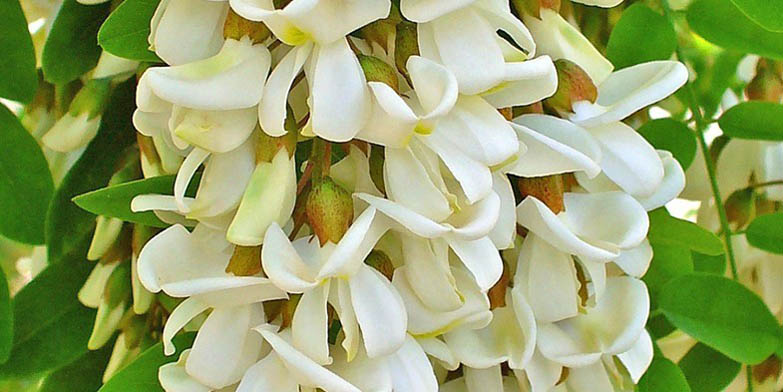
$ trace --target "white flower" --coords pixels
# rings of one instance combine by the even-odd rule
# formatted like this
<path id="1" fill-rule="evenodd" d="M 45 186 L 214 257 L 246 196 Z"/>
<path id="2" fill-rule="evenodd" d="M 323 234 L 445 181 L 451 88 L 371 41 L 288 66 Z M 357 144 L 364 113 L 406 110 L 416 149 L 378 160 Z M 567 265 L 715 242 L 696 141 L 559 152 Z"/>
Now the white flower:
<path id="1" fill-rule="evenodd" d="M 180 65 L 204 59 L 217 54 L 223 44 L 223 25 L 229 8 L 227 1 L 195 0 L 162 0 L 150 22 L 151 32 L 149 38 L 150 47 L 162 60 L 171 65 Z"/>
<path id="2" fill-rule="evenodd" d="M 486 92 L 505 81 L 518 65 L 506 63 L 506 58 L 513 62 L 520 62 L 534 55 L 536 46 L 526 27 L 510 13 L 509 2 L 500 0 L 459 0 L 403 0 L 400 5 L 402 13 L 407 18 L 417 23 L 419 48 L 423 56 L 444 65 L 456 75 L 461 93 L 471 95 Z M 513 44 L 498 35 L 498 29 L 504 32 L 512 39 Z"/>
<path id="3" fill-rule="evenodd" d="M 725 200 L 734 192 L 747 187 L 750 183 L 751 176 L 759 183 L 783 180 L 783 143 L 747 140 L 731 139 L 722 149 L 717 159 L 716 168 L 720 190 Z M 779 201 L 783 200 L 783 185 L 761 187 L 759 191 L 764 192 L 769 199 Z"/>
<path id="4" fill-rule="evenodd" d="M 272 0 L 253 1 L 245 0 L 231 0 L 231 6 L 240 15 L 251 20 L 264 22 L 279 40 L 295 47 L 286 54 L 270 75 L 268 82 L 268 93 L 259 106 L 259 117 L 263 130 L 273 137 L 285 134 L 286 103 L 295 78 L 304 68 L 309 86 L 310 125 L 314 134 L 328 140 L 342 142 L 352 139 L 365 123 L 369 115 L 369 95 L 364 74 L 358 60 L 349 46 L 346 36 L 351 32 L 373 21 L 388 16 L 391 5 L 390 0 L 370 0 L 364 1 L 294 0 L 281 9 L 275 9 Z"/>
<path id="5" fill-rule="evenodd" d="M 375 208 L 369 208 L 356 219 L 337 245 L 327 241 L 322 248 L 316 238 L 309 236 L 291 242 L 277 224 L 273 223 L 266 232 L 262 254 L 263 268 L 274 284 L 289 293 L 303 293 L 292 321 L 292 341 L 295 346 L 321 365 L 331 363 L 327 340 L 327 303 L 331 304 L 339 316 L 345 336 L 342 346 L 347 350 L 349 360 L 355 356 L 361 338 L 368 356 L 373 358 L 393 353 L 403 344 L 407 322 L 402 300 L 389 281 L 377 271 L 363 262 L 377 241 L 389 229 L 382 216 L 376 217 Z"/>

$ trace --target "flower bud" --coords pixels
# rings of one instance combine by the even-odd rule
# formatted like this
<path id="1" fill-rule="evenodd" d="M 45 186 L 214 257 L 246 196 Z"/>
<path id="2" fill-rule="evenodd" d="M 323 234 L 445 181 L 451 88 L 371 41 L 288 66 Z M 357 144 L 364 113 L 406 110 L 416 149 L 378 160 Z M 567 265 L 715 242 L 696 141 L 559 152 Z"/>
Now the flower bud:
<path id="1" fill-rule="evenodd" d="M 417 28 L 415 23 L 404 21 L 397 25 L 397 31 L 395 45 L 395 63 L 398 69 L 406 78 L 410 80 L 407 69 L 407 62 L 410 56 L 419 55 Z"/>
<path id="2" fill-rule="evenodd" d="M 756 73 L 755 77 L 749 82 L 746 88 L 746 94 L 750 100 L 755 100 L 775 102 L 780 102 L 783 97 L 783 63 L 776 61 L 762 58 L 758 61 Z"/>
<path id="3" fill-rule="evenodd" d="M 546 105 L 559 112 L 573 112 L 572 107 L 573 103 L 586 100 L 594 103 L 597 98 L 597 88 L 593 83 L 588 74 L 576 64 L 564 59 L 555 61 L 558 80 L 558 88 L 554 95 L 545 100 Z"/>
<path id="4" fill-rule="evenodd" d="M 333 181 L 330 177 L 327 176 L 313 181 L 306 205 L 306 210 L 309 226 L 318 237 L 322 246 L 329 242 L 338 243 L 348 229 L 353 219 L 353 201 L 350 193 Z"/>
<path id="5" fill-rule="evenodd" d="M 374 56 L 370 56 L 359 54 L 357 56 L 366 78 L 368 82 L 379 82 L 387 84 L 395 90 L 399 92 L 399 88 L 396 70 L 391 66 L 379 58 Z"/>
<path id="6" fill-rule="evenodd" d="M 511 0 L 511 4 L 516 11 L 520 16 L 523 12 L 534 16 L 540 19 L 540 11 L 542 8 L 551 9 L 555 11 L 559 11 L 561 6 L 561 0 Z"/>
<path id="7" fill-rule="evenodd" d="M 45 145 L 54 151 L 67 152 L 72 151 L 82 147 L 89 143 L 96 135 L 100 125 L 101 115 L 108 101 L 111 89 L 110 79 L 92 79 L 79 91 L 71 102 L 69 110 L 63 117 L 59 119 L 47 134 L 43 136 L 42 140 Z"/>
<path id="8" fill-rule="evenodd" d="M 247 36 L 251 39 L 253 43 L 261 43 L 271 36 L 270 30 L 261 22 L 257 22 L 251 21 L 240 16 L 231 9 L 229 9 L 224 26 L 223 33 L 224 38 L 239 40 L 245 36 Z"/>
<path id="9" fill-rule="evenodd" d="M 138 275 L 138 255 L 145 244 L 161 230 L 138 224 L 134 224 L 131 243 L 132 252 L 131 263 L 131 284 L 133 303 L 133 311 L 137 314 L 143 314 L 148 311 L 154 300 L 154 294 L 146 290 L 143 286 Z"/>
<path id="10" fill-rule="evenodd" d="M 394 273 L 394 266 L 391 260 L 387 254 L 381 251 L 377 250 L 373 250 L 365 259 L 365 263 L 380 272 L 391 281 Z"/>
<path id="11" fill-rule="evenodd" d="M 563 178 L 560 174 L 548 176 L 527 178 L 520 178 L 518 184 L 518 188 L 523 198 L 529 196 L 535 197 L 544 203 L 556 214 L 565 210 L 563 196 L 565 192 Z"/>
<path id="12" fill-rule="evenodd" d="M 745 226 L 752 218 L 755 214 L 755 202 L 754 191 L 751 189 L 741 189 L 731 194 L 725 202 L 725 207 L 728 220 L 737 228 Z"/>
<path id="13" fill-rule="evenodd" d="M 261 262 L 261 246 L 236 246 L 234 250 L 233 254 L 225 271 L 228 273 L 232 273 L 236 276 L 252 276 L 262 271 Z"/>
<path id="14" fill-rule="evenodd" d="M 390 40 L 394 35 L 397 24 L 403 20 L 398 7 L 394 4 L 392 4 L 391 10 L 388 18 L 375 21 L 361 28 L 360 32 L 363 38 L 370 44 L 375 43 L 388 52 Z"/>
<path id="15" fill-rule="evenodd" d="M 99 306 L 92 332 L 88 342 L 88 349 L 93 350 L 100 348 L 109 340 L 119 326 L 126 311 L 126 308 L 131 296 L 131 272 L 129 263 L 122 263 L 116 267 L 107 281 L 102 300 Z"/>

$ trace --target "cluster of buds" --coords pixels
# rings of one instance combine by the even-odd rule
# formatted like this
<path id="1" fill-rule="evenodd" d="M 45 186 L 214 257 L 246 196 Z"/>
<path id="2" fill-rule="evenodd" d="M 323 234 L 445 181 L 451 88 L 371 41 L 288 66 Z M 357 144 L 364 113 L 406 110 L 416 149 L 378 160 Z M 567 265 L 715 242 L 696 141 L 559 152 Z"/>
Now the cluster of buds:
<path id="1" fill-rule="evenodd" d="M 292 391 L 314 387 L 326 391 L 471 391 L 632 390 L 653 359 L 653 343 L 644 328 L 649 312 L 649 294 L 641 278 L 652 259 L 647 212 L 675 199 L 685 185 L 685 173 L 669 152 L 657 151 L 622 119 L 672 94 L 687 81 L 688 70 L 677 61 L 653 61 L 617 70 L 559 11 L 560 1 L 473 0 L 257 1 L 170 0 L 161 2 L 151 23 L 150 46 L 168 65 L 148 68 L 140 75 L 134 124 L 139 132 L 140 172 L 146 177 L 177 173 L 173 193 L 136 196 L 130 207 L 135 211 L 152 211 L 171 226 L 148 239 L 122 222 L 100 218 L 90 258 L 101 258 L 82 301 L 100 308 L 91 347 L 104 343 L 118 327 L 126 336 L 135 319 L 159 320 L 151 299 L 138 288 L 182 301 L 167 316 L 162 334 L 166 355 L 175 354 L 172 338 L 185 327 L 199 331 L 192 347 L 158 371 L 161 384 L 166 391 Z M 89 124 L 95 104 L 77 98 L 71 117 Z M 117 248 L 127 247 L 127 235 L 133 245 L 128 264 Z M 194 197 L 185 192 L 200 170 L 200 182 Z M 619 1 L 589 0 L 583 3 L 611 8 Z"/>

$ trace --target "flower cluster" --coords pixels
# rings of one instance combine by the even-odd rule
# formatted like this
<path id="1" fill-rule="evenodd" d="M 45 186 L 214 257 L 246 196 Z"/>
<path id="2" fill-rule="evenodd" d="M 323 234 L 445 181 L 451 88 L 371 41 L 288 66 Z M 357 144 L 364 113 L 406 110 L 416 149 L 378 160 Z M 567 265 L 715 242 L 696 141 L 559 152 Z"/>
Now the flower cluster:
<path id="1" fill-rule="evenodd" d="M 326 391 L 587 391 L 631 390 L 652 361 L 653 343 L 644 328 L 649 312 L 649 291 L 640 279 L 651 261 L 648 212 L 674 199 L 684 187 L 686 174 L 669 152 L 657 151 L 623 119 L 675 92 L 689 77 L 685 66 L 676 61 L 653 61 L 617 70 L 557 10 L 560 2 L 485 0 L 229 0 L 163 0 L 152 19 L 150 45 L 167 66 L 149 67 L 139 79 L 134 120 L 139 136 L 144 177 L 177 173 L 172 195 L 143 194 L 132 201 L 133 211 L 153 211 L 171 226 L 149 239 L 134 259 L 133 274 L 148 291 L 183 299 L 168 317 L 162 335 L 167 355 L 176 353 L 171 339 L 185 327 L 198 330 L 193 347 L 159 370 L 159 380 L 166 391 L 292 391 L 319 388 Z M 609 8 L 618 1 L 583 1 Z M 187 190 L 198 175 L 198 190 Z"/>

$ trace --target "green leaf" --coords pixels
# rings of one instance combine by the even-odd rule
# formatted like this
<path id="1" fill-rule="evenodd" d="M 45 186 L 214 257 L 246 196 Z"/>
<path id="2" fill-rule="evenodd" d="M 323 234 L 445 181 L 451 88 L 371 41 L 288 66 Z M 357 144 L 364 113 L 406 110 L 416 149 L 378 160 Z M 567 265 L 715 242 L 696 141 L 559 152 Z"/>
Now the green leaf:
<path id="1" fill-rule="evenodd" d="M 741 364 L 725 356 L 719 352 L 702 343 L 699 343 L 692 347 L 689 351 L 679 362 L 679 366 L 689 383 L 693 392 L 721 392 L 736 377 L 741 368 Z"/>
<path id="2" fill-rule="evenodd" d="M 696 252 L 692 252 L 692 256 L 694 271 L 711 273 L 719 275 L 723 275 L 726 271 L 727 261 L 725 255 L 707 255 Z"/>
<path id="3" fill-rule="evenodd" d="M 783 33 L 777 33 L 766 30 L 751 20 L 736 7 L 730 0 L 695 0 L 689 7 L 687 13 L 687 20 L 691 28 L 706 40 L 727 49 L 732 49 L 746 53 L 752 53 L 767 57 L 778 59 L 783 59 Z"/>
<path id="4" fill-rule="evenodd" d="M 773 0 L 732 0 L 733 4 L 738 8 L 749 18 L 767 30 L 777 32 L 783 32 L 783 3 Z"/>
<path id="5" fill-rule="evenodd" d="M 777 254 L 783 254 L 783 213 L 779 213 L 767 214 L 759 216 L 751 222 L 746 231 L 746 238 L 751 245 L 757 248 Z"/>
<path id="6" fill-rule="evenodd" d="M 164 228 L 170 226 L 156 217 L 153 212 L 134 213 L 130 209 L 130 203 L 135 196 L 145 194 L 172 194 L 176 175 L 155 177 L 128 182 L 100 189 L 77 196 L 72 200 L 80 207 L 94 214 L 118 218 L 128 222 L 140 223 L 148 226 Z M 186 193 L 186 195 L 194 195 L 199 182 L 200 175 L 196 174 Z"/>
<path id="7" fill-rule="evenodd" d="M 669 360 L 663 357 L 655 357 L 646 373 L 639 381 L 637 388 L 638 392 L 659 392 L 663 391 L 670 392 L 687 392 L 691 391 L 687 381 L 683 373 L 678 366 Z"/>
<path id="8" fill-rule="evenodd" d="M 4 150 L 0 157 L 0 227 L 0 234 L 21 242 L 33 244 L 44 244 L 44 231 L 45 213 L 54 189 L 53 181 L 45 158 L 38 144 L 29 132 L 24 128 L 16 117 L 4 105 L 0 105 L 0 144 Z"/>
<path id="9" fill-rule="evenodd" d="M 684 246 L 694 251 L 708 255 L 716 256 L 724 253 L 723 243 L 719 237 L 692 222 L 675 218 L 669 215 L 665 208 L 660 208 L 650 212 L 650 229 L 648 235 L 649 242 L 653 243 Z"/>
<path id="10" fill-rule="evenodd" d="M 757 295 L 739 283 L 724 277 L 711 274 L 695 273 L 674 278 L 664 286 L 659 297 L 660 307 L 668 319 L 679 329 L 736 361 L 748 364 L 758 364 L 774 353 L 781 343 L 781 332 L 776 320 L 764 303 Z"/>
<path id="11" fill-rule="evenodd" d="M 49 259 L 56 260 L 62 255 L 72 252 L 74 244 L 89 236 L 95 225 L 95 216 L 81 209 L 70 200 L 77 195 L 105 186 L 114 172 L 118 162 L 123 156 L 122 152 L 135 141 L 135 131 L 130 121 L 134 107 L 134 99 L 133 80 L 116 87 L 101 121 L 97 135 L 63 180 L 50 205 L 47 218 L 46 234 Z"/>
<path id="12" fill-rule="evenodd" d="M 78 251 L 59 260 L 54 261 L 13 298 L 14 330 L 13 347 L 10 360 L 0 367 L 0 375 L 25 376 L 56 369 L 72 362 L 87 352 L 86 346 L 96 311 L 83 307 L 77 299 L 77 294 L 95 263 L 86 262 L 86 248 L 89 243 L 87 239 L 78 244 Z"/>
<path id="13" fill-rule="evenodd" d="M 96 351 L 89 351 L 85 354 L 75 361 L 48 375 L 37 392 L 60 392 L 64 391 L 73 392 L 93 392 L 97 390 L 101 387 L 103 374 L 107 363 L 111 355 L 113 346 L 112 344 L 106 344 L 104 347 Z"/>
<path id="14" fill-rule="evenodd" d="M 645 139 L 657 149 L 669 151 L 685 170 L 691 165 L 695 156 L 697 147 L 695 135 L 684 123 L 670 118 L 662 118 L 646 122 L 638 131 Z"/>
<path id="15" fill-rule="evenodd" d="M 13 342 L 13 324 L 14 322 L 10 294 L 6 276 L 2 268 L 0 268 L 0 364 L 5 363 L 9 357 Z"/>
<path id="16" fill-rule="evenodd" d="M 33 100 L 38 83 L 35 52 L 25 16 L 18 0 L 7 0 L 0 3 L 0 13 L 3 17 L 3 22 L 0 26 L 0 52 L 2 56 L 0 60 L 0 69 L 3 69 L 3 75 L 0 79 L 0 96 L 6 98 L 27 103 Z"/>
<path id="17" fill-rule="evenodd" d="M 679 244 L 673 245 L 651 242 L 654 255 L 649 268 L 643 278 L 644 282 L 646 283 L 654 301 L 657 297 L 657 293 L 673 278 L 693 272 L 694 268 L 690 248 Z"/>
<path id="18" fill-rule="evenodd" d="M 663 314 L 659 314 L 649 318 L 647 322 L 647 328 L 652 337 L 654 341 L 662 338 L 668 335 L 677 329 L 673 326 L 672 326 Z"/>
<path id="19" fill-rule="evenodd" d="M 640 3 L 636 3 L 626 9 L 612 31 L 608 41 L 606 52 L 607 57 L 618 69 L 654 60 L 662 60 L 670 58 L 677 46 L 676 34 L 671 24 L 666 17 L 657 13 L 648 7 Z"/>
<path id="20" fill-rule="evenodd" d="M 720 128 L 726 136 L 743 139 L 783 141 L 783 105 L 771 102 L 751 101 L 747 101 L 734 106 L 727 111 L 720 117 L 719 122 Z"/>
<path id="21" fill-rule="evenodd" d="M 149 49 L 150 21 L 161 0 L 126 0 L 115 9 L 101 27 L 98 33 L 98 43 L 107 51 L 119 57 L 140 61 L 149 61 L 156 62 L 161 60 Z"/>
<path id="22" fill-rule="evenodd" d="M 76 79 L 96 65 L 101 52 L 97 42 L 98 29 L 110 10 L 110 2 L 96 5 L 83 5 L 74 0 L 64 0 L 62 5 L 53 23 L 43 50 L 42 59 L 42 67 L 45 79 L 54 84 L 62 84 Z"/>
<path id="23" fill-rule="evenodd" d="M 159 384 L 158 377 L 158 368 L 166 363 L 175 362 L 182 350 L 191 346 L 194 338 L 194 334 L 191 333 L 177 336 L 173 342 L 178 351 L 174 356 L 164 356 L 162 344 L 158 343 L 144 351 L 136 359 L 114 375 L 111 379 L 106 382 L 99 392 L 125 392 L 129 391 L 140 392 L 156 392 L 163 391 Z"/>

